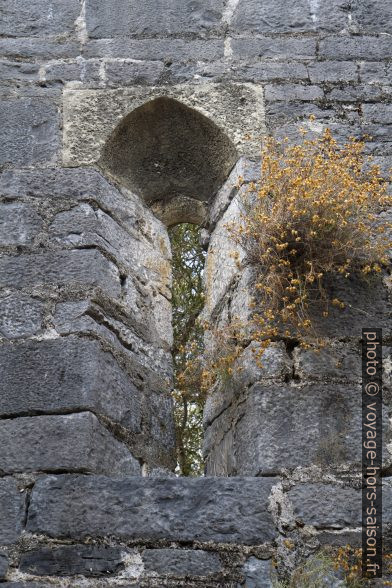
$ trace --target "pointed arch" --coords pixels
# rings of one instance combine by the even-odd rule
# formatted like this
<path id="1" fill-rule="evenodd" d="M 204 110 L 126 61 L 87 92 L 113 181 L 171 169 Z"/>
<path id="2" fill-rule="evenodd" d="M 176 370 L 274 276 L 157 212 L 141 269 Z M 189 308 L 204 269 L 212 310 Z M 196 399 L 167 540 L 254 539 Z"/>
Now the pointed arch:
<path id="1" fill-rule="evenodd" d="M 231 141 L 215 123 L 197 111 L 172 98 L 160 97 L 148 102 L 128 114 L 116 127 L 103 149 L 100 164 L 102 168 L 123 185 L 143 198 L 148 205 L 157 204 L 159 208 L 171 202 L 173 211 L 173 199 L 178 199 L 182 206 L 181 221 L 187 221 L 186 208 L 192 209 L 192 201 L 200 219 L 200 202 L 206 203 L 211 199 L 227 177 L 237 159 L 236 149 Z M 188 206 L 183 208 L 187 200 Z"/>

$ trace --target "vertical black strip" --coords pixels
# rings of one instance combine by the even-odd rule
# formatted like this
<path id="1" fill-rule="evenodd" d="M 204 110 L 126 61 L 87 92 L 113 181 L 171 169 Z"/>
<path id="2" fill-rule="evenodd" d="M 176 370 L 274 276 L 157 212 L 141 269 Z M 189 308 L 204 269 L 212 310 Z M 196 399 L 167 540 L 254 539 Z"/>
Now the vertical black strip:
<path id="1" fill-rule="evenodd" d="M 363 328 L 362 333 L 362 472 L 363 478 L 362 501 L 362 572 L 364 577 L 375 578 L 382 578 L 382 486 L 381 482 L 382 456 L 382 329 Z"/>

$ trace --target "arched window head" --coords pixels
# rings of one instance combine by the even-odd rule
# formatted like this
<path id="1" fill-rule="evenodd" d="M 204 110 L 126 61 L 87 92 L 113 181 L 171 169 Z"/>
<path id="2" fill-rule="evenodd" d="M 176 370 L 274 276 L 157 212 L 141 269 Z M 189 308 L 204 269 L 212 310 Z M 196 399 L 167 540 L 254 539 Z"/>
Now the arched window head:
<path id="1" fill-rule="evenodd" d="M 171 98 L 161 97 L 151 101 L 136 109 L 124 118 L 116 128 L 104 147 L 100 162 L 103 169 L 129 189 L 143 198 L 147 204 L 151 206 L 167 225 L 183 222 L 201 223 L 205 207 L 225 180 L 237 159 L 236 149 L 232 143 L 217 125 L 200 113 Z"/>

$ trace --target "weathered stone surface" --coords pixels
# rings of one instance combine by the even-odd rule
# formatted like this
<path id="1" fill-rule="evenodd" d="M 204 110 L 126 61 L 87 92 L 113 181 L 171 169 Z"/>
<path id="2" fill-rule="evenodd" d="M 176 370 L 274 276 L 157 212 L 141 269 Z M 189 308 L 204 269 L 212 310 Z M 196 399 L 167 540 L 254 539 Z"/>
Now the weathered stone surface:
<path id="1" fill-rule="evenodd" d="M 339 530 L 319 530 L 317 537 L 319 541 L 321 546 L 329 546 L 344 547 L 348 545 L 355 547 L 360 547 L 362 538 L 361 535 L 361 529 L 351 529 L 344 532 L 342 532 Z"/>
<path id="2" fill-rule="evenodd" d="M 0 580 L 4 580 L 7 573 L 8 567 L 8 557 L 4 554 L 0 553 Z"/>
<path id="3" fill-rule="evenodd" d="M 128 60 L 115 60 L 111 61 L 108 61 L 105 66 L 105 80 L 107 85 L 114 86 L 125 86 L 139 84 L 152 84 L 157 83 L 165 68 L 164 63 L 156 61 Z"/>
<path id="4" fill-rule="evenodd" d="M 315 463 L 321 466 L 339 467 L 342 463 L 360 465 L 361 461 L 361 409 L 359 389 L 352 386 L 322 383 L 300 386 L 268 384 L 256 384 L 246 393 L 241 402 L 231 406 L 219 417 L 215 419 L 206 432 L 205 451 L 207 458 L 207 472 L 211 475 L 254 475 L 276 473 L 285 468 L 308 466 Z"/>
<path id="5" fill-rule="evenodd" d="M 88 41 L 84 49 L 84 56 L 87 58 L 98 58 L 104 55 L 109 58 L 121 58 L 143 60 L 168 60 L 179 61 L 201 59 L 209 61 L 223 57 L 224 51 L 224 46 L 223 39 L 197 40 L 176 38 L 160 39 L 131 39 L 125 38 L 115 39 L 101 39 Z"/>
<path id="6" fill-rule="evenodd" d="M 280 101 L 276 102 L 270 102 L 266 104 L 266 117 L 268 126 L 272 131 L 276 131 L 282 124 L 289 122 L 293 122 L 297 120 L 301 120 L 304 126 L 309 119 L 309 115 L 313 115 L 317 120 L 318 124 L 321 122 L 330 122 L 334 115 L 333 109 L 323 107 L 320 105 L 307 102 L 295 101 Z"/>
<path id="7" fill-rule="evenodd" d="M 161 391 L 164 387 L 163 381 L 171 382 L 172 370 L 172 358 L 169 349 L 163 350 L 160 346 L 161 341 L 152 338 L 153 343 L 145 342 L 144 335 L 153 335 L 147 331 L 150 325 L 146 324 L 146 333 L 142 333 L 143 338 L 134 333 L 132 326 L 128 326 L 101 311 L 99 307 L 90 303 L 89 301 L 81 302 L 68 302 L 57 304 L 53 320 L 54 327 L 60 335 L 74 335 L 99 338 L 105 346 L 110 348 L 116 357 L 117 352 L 121 357 L 126 358 L 127 366 L 136 385 L 141 385 L 145 377 L 153 371 L 160 379 Z M 146 314 L 151 310 L 146 304 L 142 309 Z"/>
<path id="8" fill-rule="evenodd" d="M 146 243 L 139 239 L 137 234 L 132 235 L 117 223 L 107 214 L 101 210 L 95 210 L 91 205 L 83 203 L 71 209 L 57 214 L 49 228 L 49 235 L 55 242 L 65 246 L 86 247 L 99 247 L 114 256 L 118 260 L 129 266 L 129 270 L 136 271 L 146 255 L 142 249 L 146 249 Z"/>
<path id="9" fill-rule="evenodd" d="M 242 386 L 247 387 L 259 381 L 270 379 L 285 380 L 292 372 L 292 361 L 283 343 L 279 342 L 272 343 L 267 347 L 262 356 L 261 361 L 262 366 L 258 366 L 255 359 L 255 354 L 258 348 L 257 343 L 253 342 L 246 348 L 238 360 L 238 373 L 235 377 L 236 382 L 241 383 Z"/>
<path id="10" fill-rule="evenodd" d="M 30 81 L 38 78 L 39 64 L 23 63 L 7 61 L 0 61 L 0 79 L 4 81 L 11 81 L 15 82 L 24 81 Z"/>
<path id="11" fill-rule="evenodd" d="M 25 494 L 20 492 L 14 480 L 9 478 L 7 479 L 0 479 L 0 544 L 4 545 L 16 542 L 21 534 L 23 522 L 25 506 Z"/>
<path id="12" fill-rule="evenodd" d="M 31 341 L 17 345 L 1 345 L 0 350 L 0 369 L 1 373 L 0 414 L 8 417 L 20 415 L 67 412 L 88 410 L 105 416 L 134 432 L 139 432 L 141 425 L 141 395 L 110 353 L 104 352 L 97 341 L 86 340 L 68 337 L 50 341 Z"/>
<path id="13" fill-rule="evenodd" d="M 3 451 L 0 457 L 0 471 L 8 474 L 22 472 L 37 472 L 41 471 L 50 472 L 62 471 L 95 473 L 120 475 L 138 475 L 140 471 L 140 465 L 125 446 L 117 441 L 99 422 L 91 412 L 83 412 L 70 415 L 49 415 L 0 420 L 0 443 Z"/>
<path id="14" fill-rule="evenodd" d="M 330 484 L 314 483 L 312 484 L 298 484 L 288 492 L 288 497 L 294 508 L 294 514 L 306 524 L 311 525 L 319 529 L 326 528 L 342 528 L 349 527 L 353 528 L 360 527 L 362 514 L 361 507 L 361 491 L 357 489 Z"/>
<path id="15" fill-rule="evenodd" d="M 353 3 L 351 8 L 353 21 L 359 26 L 361 30 L 365 32 L 382 33 L 386 33 L 390 34 L 392 18 L 392 8 L 390 2 L 387 0 L 377 0 L 377 2 L 373 2 L 368 0 L 358 0 Z"/>
<path id="16" fill-rule="evenodd" d="M 80 6 L 78 0 L 59 0 L 47 2 L 44 0 L 38 0 L 33 3 L 27 3 L 22 0 L 4 0 L 2 7 L 2 19 L 0 27 L 0 35 L 13 37 L 17 36 L 28 37 L 41 35 L 44 36 L 63 33 L 70 32 L 74 29 L 74 22 L 80 12 Z"/>
<path id="17" fill-rule="evenodd" d="M 392 56 L 392 48 L 388 35 L 376 37 L 372 36 L 345 36 L 332 36 L 320 41 L 319 54 L 321 58 L 350 60 L 361 59 L 369 61 L 380 59 L 389 58 Z"/>
<path id="18" fill-rule="evenodd" d="M 47 583 L 25 582 L 6 582 L 2 584 L 2 588 L 49 588 L 48 584 Z"/>
<path id="19" fill-rule="evenodd" d="M 243 258 L 245 253 L 241 246 L 234 242 L 233 237 L 228 228 L 230 223 L 237 222 L 241 212 L 241 196 L 237 193 L 231 201 L 227 209 L 217 224 L 210 241 L 203 278 L 206 296 L 205 301 L 205 306 L 203 310 L 203 317 L 208 321 L 232 284 L 241 274 L 233 254 L 238 253 L 239 261 Z"/>
<path id="20" fill-rule="evenodd" d="M 259 157 L 259 145 L 258 138 L 263 129 L 263 108 L 262 93 L 259 88 L 244 84 L 222 84 L 204 83 L 190 86 L 150 87 L 138 86 L 113 90 L 85 90 L 69 89 L 64 92 L 64 142 L 63 161 L 66 166 L 90 165 L 100 161 L 103 154 L 103 147 L 120 123 L 126 124 L 128 115 L 134 118 L 137 108 L 150 104 L 151 108 L 155 99 L 166 98 L 179 102 L 179 108 L 189 107 L 196 117 L 198 113 L 206 117 L 220 129 L 217 133 L 223 133 L 234 145 L 239 155 Z M 100 163 L 107 169 L 104 157 Z M 251 135 L 251 139 L 245 137 L 245 133 Z M 160 177 L 165 180 L 164 174 Z"/>
<path id="21" fill-rule="evenodd" d="M 312 83 L 333 82 L 349 82 L 358 81 L 358 68 L 356 62 L 344 61 L 323 61 L 321 62 L 315 62 L 308 65 L 309 78 Z"/>
<path id="22" fill-rule="evenodd" d="M 214 229 L 216 224 L 227 209 L 231 202 L 238 192 L 240 186 L 246 173 L 250 173 L 255 176 L 253 180 L 257 180 L 257 173 L 253 166 L 249 161 L 249 172 L 246 165 L 241 165 L 241 160 L 245 159 L 240 157 L 240 159 L 221 188 L 218 192 L 208 208 L 209 218 L 209 223 L 212 229 Z M 241 194 L 246 187 L 240 188 Z M 259 166 L 259 170 L 258 177 L 260 174 L 260 163 Z"/>
<path id="23" fill-rule="evenodd" d="M 54 548 L 44 547 L 22 554 L 19 567 L 22 572 L 34 575 L 45 576 L 62 576 L 83 575 L 87 577 L 98 577 L 107 576 L 120 572 L 124 567 L 123 549 L 116 547 L 85 545 L 70 545 Z"/>
<path id="24" fill-rule="evenodd" d="M 60 36 L 58 40 L 50 40 L 39 38 L 0 38 L 0 56 L 12 59 L 55 59 L 76 57 L 80 54 L 79 43 L 64 39 Z"/>
<path id="25" fill-rule="evenodd" d="M 267 81 L 298 81 L 302 80 L 307 81 L 309 77 L 307 68 L 305 64 L 292 62 L 283 62 L 265 61 L 261 63 L 249 63 L 238 61 L 232 65 L 231 70 L 233 79 L 240 80 L 244 80 L 252 82 Z"/>
<path id="26" fill-rule="evenodd" d="M 392 78 L 392 65 L 388 62 L 361 62 L 359 69 L 360 81 L 372 84 L 380 84 L 384 83 L 389 84 Z"/>
<path id="27" fill-rule="evenodd" d="M 178 577 L 185 576 L 206 576 L 220 572 L 222 568 L 219 558 L 216 554 L 202 550 L 178 549 L 148 549 L 143 552 L 142 556 L 146 572 Z"/>
<path id="28" fill-rule="evenodd" d="M 33 490 L 27 526 L 29 531 L 36 533 L 45 533 L 52 537 L 81 538 L 90 535 L 102 536 L 107 535 L 131 539 L 142 538 L 146 540 L 159 539 L 178 541 L 210 541 L 245 544 L 258 544 L 272 540 L 275 534 L 271 516 L 267 510 L 269 493 L 277 480 L 273 478 L 248 479 L 244 478 L 218 479 L 206 478 L 193 479 L 189 478 L 130 478 L 120 479 L 97 476 L 51 476 L 39 479 Z"/>
<path id="29" fill-rule="evenodd" d="M 314 350 L 311 349 L 305 350 L 299 347 L 295 348 L 293 353 L 295 372 L 298 377 L 302 380 L 310 380 L 323 381 L 330 380 L 360 382 L 361 378 L 361 354 L 359 344 L 357 347 L 339 343 L 334 343 L 333 345 Z"/>
<path id="30" fill-rule="evenodd" d="M 36 235 L 39 231 L 42 225 L 42 220 L 35 209 L 30 206 L 16 203 L 4 203 L 0 205 L 0 246 L 15 245 L 26 245 L 31 243 Z"/>
<path id="31" fill-rule="evenodd" d="M 147 4 L 141 0 L 134 0 L 130 3 L 125 0 L 118 1 L 115 3 L 105 2 L 101 0 L 86 0 L 86 18 L 88 34 L 92 38 L 103 38 L 117 36 L 123 36 L 142 35 L 160 33 L 164 35 L 178 33 L 193 33 L 216 32 L 220 27 L 223 4 L 223 0 L 199 0 L 195 2 L 190 0 L 170 0 L 170 3 L 160 0 L 156 3 Z"/>
<path id="32" fill-rule="evenodd" d="M 44 312 L 44 303 L 29 296 L 14 292 L 0 296 L 0 335 L 9 338 L 17 338 L 30 335 L 37 333 L 41 329 Z"/>
<path id="33" fill-rule="evenodd" d="M 87 200 L 103 198 L 108 193 L 114 196 L 118 191 L 100 173 L 92 169 L 72 169 L 51 168 L 35 170 L 4 170 L 0 177 L 0 194 L 7 197 L 20 198 L 27 196 L 38 198 L 72 199 L 79 200 Z"/>
<path id="34" fill-rule="evenodd" d="M 327 99 L 336 103 L 343 102 L 361 102 L 366 101 L 379 100 L 392 95 L 392 89 L 388 90 L 386 87 L 381 88 L 375 85 L 359 84 L 354 86 L 350 85 L 344 87 L 327 90 L 325 94 Z"/>
<path id="35" fill-rule="evenodd" d="M 265 99 L 268 101 L 292 101 L 301 100 L 306 101 L 315 100 L 323 98 L 324 93 L 320 87 L 311 85 L 291 84 L 283 84 L 279 85 L 267 85 L 265 89 Z"/>
<path id="36" fill-rule="evenodd" d="M 26 165 L 45 162 L 55 161 L 59 145 L 60 134 L 57 108 L 51 101 L 46 99 L 21 98 L 17 100 L 3 100 L 0 109 L 0 163 L 22 164 Z"/>
<path id="37" fill-rule="evenodd" d="M 98 85 L 102 84 L 103 67 L 101 62 L 97 60 L 85 60 L 80 56 L 74 61 L 69 60 L 65 61 L 50 62 L 44 65 L 40 72 L 46 82 L 63 84 L 70 81 L 79 81 L 86 84 Z"/>
<path id="38" fill-rule="evenodd" d="M 235 58 L 243 59 L 250 57 L 272 58 L 285 60 L 294 59 L 314 59 L 316 54 L 316 40 L 310 38 L 282 37 L 274 38 L 266 37 L 261 39 L 253 38 L 235 38 L 231 40 L 230 47 Z"/>
<path id="39" fill-rule="evenodd" d="M 383 494 L 382 498 L 383 502 L 383 511 L 382 515 L 383 521 L 383 542 L 384 548 L 386 552 L 390 552 L 392 548 L 392 477 L 382 478 L 383 490 Z"/>
<path id="40" fill-rule="evenodd" d="M 363 115 L 365 122 L 369 122 L 369 121 L 383 124 L 392 124 L 392 104 L 363 104 Z"/>
<path id="41" fill-rule="evenodd" d="M 173 405 L 171 395 L 160 393 L 152 393 L 148 395 L 147 404 L 149 411 L 145 418 L 145 424 L 146 440 L 156 442 L 157 450 L 160 457 L 160 462 L 162 465 L 173 469 L 173 457 L 176 445 L 175 436 L 175 428 L 173 414 Z M 161 383 L 161 389 L 164 386 Z"/>
<path id="42" fill-rule="evenodd" d="M 108 295 L 114 298 L 120 298 L 121 289 L 118 268 L 97 250 L 72 250 L 74 251 L 51 252 L 47 253 L 17 256 L 7 256 L 0 259 L 0 282 L 1 286 L 23 288 L 44 285 L 51 285 L 59 287 L 76 288 L 80 287 L 91 288 L 98 287 Z"/>
<path id="43" fill-rule="evenodd" d="M 244 588 L 272 588 L 273 585 L 271 579 L 271 560 L 261 560 L 252 556 L 245 563 L 242 570 L 245 577 L 245 581 Z"/>
<path id="44" fill-rule="evenodd" d="M 334 277 L 325 283 L 328 300 L 339 299 L 345 303 L 345 308 L 342 310 L 330 304 L 328 310 L 328 317 L 323 317 L 322 312 L 326 308 L 321 304 L 315 304 L 310 312 L 314 326 L 320 335 L 326 337 L 351 337 L 357 340 L 360 338 L 360 328 L 358 324 L 358 316 L 366 318 L 366 325 L 376 325 L 384 330 L 383 337 L 390 338 L 392 330 L 392 302 L 388 284 L 390 280 L 387 276 L 374 276 L 367 280 L 352 276 L 346 279 Z"/>
<path id="45" fill-rule="evenodd" d="M 63 199 L 68 200 L 95 202 L 105 210 L 109 210 L 111 215 L 130 230 L 137 229 L 141 215 L 150 221 L 152 217 L 143 204 L 136 196 L 129 194 L 123 196 L 103 175 L 92 169 L 73 169 L 52 168 L 39 170 L 5 170 L 0 177 L 0 194 L 7 197 L 20 198 L 27 196 L 40 199 L 45 198 L 51 198 L 58 201 Z M 147 238 L 152 242 L 156 237 L 155 232 L 149 225 L 146 229 Z M 155 226 L 159 222 L 155 220 Z"/>
<path id="46" fill-rule="evenodd" d="M 283 0 L 276 0 L 272 2 L 260 2 L 256 0 L 242 0 L 237 4 L 231 24 L 234 30 L 242 32 L 273 33 L 328 31 L 336 31 L 344 29 L 348 23 L 347 2 L 343 0 L 332 0 L 328 5 L 316 2 L 311 3 L 305 0 L 300 0 L 294 4 L 288 4 Z"/>

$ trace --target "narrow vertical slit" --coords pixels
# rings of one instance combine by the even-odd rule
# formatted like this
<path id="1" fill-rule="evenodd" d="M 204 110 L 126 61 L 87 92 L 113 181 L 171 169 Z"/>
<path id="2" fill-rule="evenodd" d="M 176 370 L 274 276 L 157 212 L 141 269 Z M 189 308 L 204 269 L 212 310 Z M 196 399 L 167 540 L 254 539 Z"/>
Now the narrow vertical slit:
<path id="1" fill-rule="evenodd" d="M 174 378 L 174 389 L 173 393 L 177 443 L 177 473 L 186 476 L 200 476 L 205 471 L 202 456 L 202 439 L 203 435 L 202 418 L 205 398 L 201 388 L 201 372 L 200 358 L 203 352 L 203 328 L 198 320 L 204 305 L 203 282 L 203 273 L 206 254 L 200 241 L 200 226 L 183 222 L 169 229 L 172 252 L 172 262 L 173 284 L 172 288 L 173 332 L 174 339 L 173 350 Z"/>

